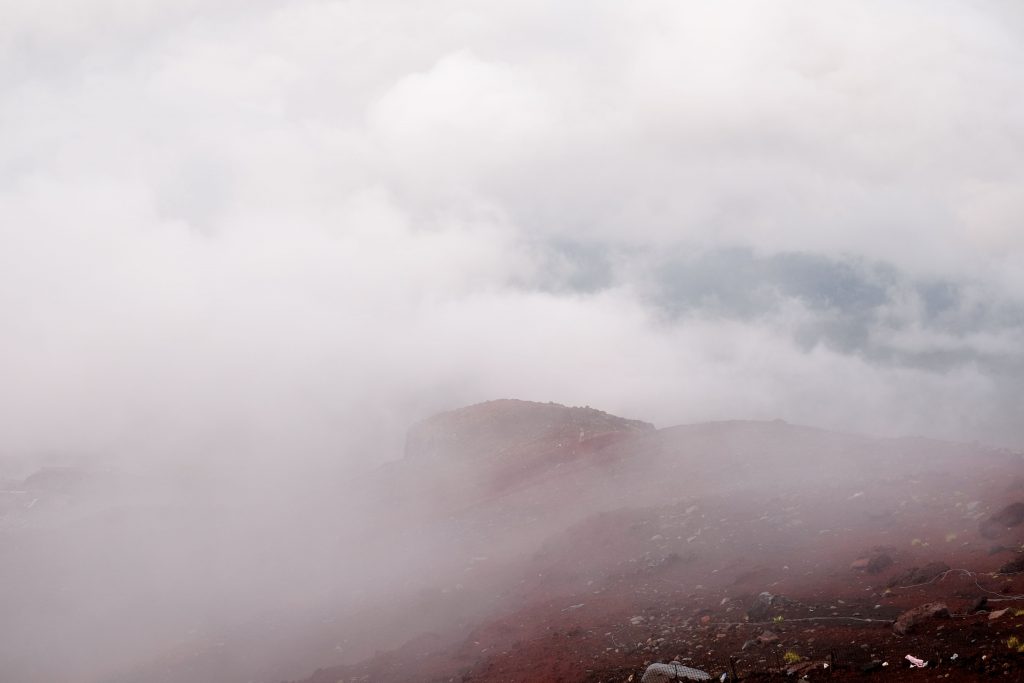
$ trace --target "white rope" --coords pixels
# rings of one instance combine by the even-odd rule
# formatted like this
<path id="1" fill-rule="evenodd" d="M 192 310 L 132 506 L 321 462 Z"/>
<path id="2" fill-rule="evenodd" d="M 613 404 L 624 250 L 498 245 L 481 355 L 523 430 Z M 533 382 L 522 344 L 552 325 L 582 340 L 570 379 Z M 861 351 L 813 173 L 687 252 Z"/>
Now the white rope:
<path id="1" fill-rule="evenodd" d="M 952 573 L 957 573 L 966 575 L 972 578 L 975 585 L 980 590 L 991 595 L 1002 596 L 989 601 L 1008 601 L 1024 599 L 1024 595 L 1020 595 L 1006 596 L 1001 593 L 987 589 L 981 586 L 977 578 L 979 574 L 966 569 L 960 569 L 958 568 L 945 571 L 926 582 L 905 586 L 899 586 L 891 588 L 890 590 L 899 590 L 912 588 L 929 585 L 942 580 L 948 575 Z M 1011 576 L 1022 572 L 1007 574 L 1003 574 L 1003 576 Z"/>

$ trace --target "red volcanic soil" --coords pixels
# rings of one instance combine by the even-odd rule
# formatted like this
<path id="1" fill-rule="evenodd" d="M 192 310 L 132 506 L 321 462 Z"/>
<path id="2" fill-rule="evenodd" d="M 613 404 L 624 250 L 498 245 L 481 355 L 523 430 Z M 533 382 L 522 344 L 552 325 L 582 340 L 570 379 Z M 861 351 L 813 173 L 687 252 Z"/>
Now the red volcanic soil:
<path id="1" fill-rule="evenodd" d="M 529 404 L 497 402 L 444 416 L 413 433 L 410 444 L 438 467 L 450 451 L 461 462 L 480 463 L 472 494 L 461 500 L 447 521 L 466 531 L 464 548 L 481 552 L 495 548 L 495 537 L 519 539 L 515 552 L 498 547 L 488 571 L 461 571 L 457 578 L 462 596 L 487 596 L 476 616 L 455 627 L 442 621 L 404 644 L 393 643 L 369 659 L 317 670 L 305 683 L 372 681 L 639 681 L 648 664 L 676 660 L 719 676 L 724 673 L 741 679 L 1024 680 L 1024 604 L 1024 575 L 1018 573 L 1024 536 L 1022 458 L 1006 451 L 920 439 L 873 439 L 774 423 L 721 423 L 663 430 L 601 414 Z M 897 634 L 893 622 L 907 611 L 937 601 L 948 609 Z M 906 654 L 928 661 L 927 668 L 910 668 Z M 520 433 L 515 422 L 525 415 L 529 426 Z"/>

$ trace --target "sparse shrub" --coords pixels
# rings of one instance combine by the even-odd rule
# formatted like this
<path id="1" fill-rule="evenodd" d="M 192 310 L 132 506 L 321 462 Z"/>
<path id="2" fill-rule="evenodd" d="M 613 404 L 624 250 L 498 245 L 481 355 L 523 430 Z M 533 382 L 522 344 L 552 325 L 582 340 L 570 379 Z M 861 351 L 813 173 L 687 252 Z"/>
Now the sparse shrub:
<path id="1" fill-rule="evenodd" d="M 783 661 L 787 664 L 795 664 L 801 662 L 803 659 L 803 657 L 794 651 L 791 650 L 786 652 L 783 656 Z"/>
<path id="2" fill-rule="evenodd" d="M 1019 653 L 1024 653 L 1024 643 L 1016 636 L 1011 636 L 1006 642 L 1008 648 L 1015 651 Z"/>

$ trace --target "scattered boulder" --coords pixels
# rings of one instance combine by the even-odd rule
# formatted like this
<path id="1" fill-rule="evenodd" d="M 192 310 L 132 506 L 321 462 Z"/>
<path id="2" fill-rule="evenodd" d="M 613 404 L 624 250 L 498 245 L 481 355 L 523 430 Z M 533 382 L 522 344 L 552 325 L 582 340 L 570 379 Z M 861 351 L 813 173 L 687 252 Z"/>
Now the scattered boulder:
<path id="1" fill-rule="evenodd" d="M 757 637 L 756 640 L 759 645 L 768 645 L 779 641 L 780 637 L 775 633 L 769 630 L 765 630 L 762 634 Z"/>
<path id="2" fill-rule="evenodd" d="M 771 611 L 779 602 L 779 597 L 767 592 L 762 592 L 757 597 L 752 605 L 748 610 L 747 614 L 749 621 L 758 622 L 768 621 L 771 616 Z"/>
<path id="3" fill-rule="evenodd" d="M 785 669 L 788 676 L 794 676 L 799 678 L 804 677 L 812 671 L 825 668 L 825 663 L 820 661 L 806 661 L 791 665 Z"/>
<path id="4" fill-rule="evenodd" d="M 924 621 L 936 618 L 950 618 L 951 616 L 948 607 L 944 603 L 938 602 L 925 604 L 907 611 L 900 615 L 896 620 L 893 626 L 894 632 L 899 635 L 905 635 L 918 624 Z"/>
<path id="5" fill-rule="evenodd" d="M 1024 520 L 1024 502 L 1015 502 L 1005 507 L 997 513 L 981 523 L 979 531 L 983 537 L 990 538 L 995 538 L 1005 533 L 1008 529 L 1021 524 Z"/>
<path id="6" fill-rule="evenodd" d="M 867 572 L 870 574 L 877 574 L 883 571 L 892 565 L 894 561 L 890 555 L 884 552 L 879 552 L 871 556 L 867 566 Z"/>
<path id="7" fill-rule="evenodd" d="M 999 573 L 1004 574 L 1011 574 L 1024 572 L 1024 553 L 1021 553 L 1012 560 L 1006 563 L 999 569 Z"/>
<path id="8" fill-rule="evenodd" d="M 967 613 L 973 614 L 987 609 L 988 598 L 985 596 L 981 596 L 976 600 L 969 609 Z"/>
<path id="9" fill-rule="evenodd" d="M 654 573 L 666 568 L 689 563 L 695 561 L 698 557 L 696 553 L 690 552 L 683 555 L 676 552 L 671 552 L 661 558 L 653 558 L 647 561 L 644 568 L 648 573 Z"/>
<path id="10" fill-rule="evenodd" d="M 950 566 L 942 562 L 932 562 L 922 567 L 913 567 L 891 579 L 888 584 L 888 588 L 901 587 L 907 587 L 927 583 L 935 579 L 942 574 L 950 570 Z"/>
<path id="11" fill-rule="evenodd" d="M 996 620 L 1002 617 L 1009 609 L 1002 609 L 994 611 L 989 614 L 989 620 Z"/>
<path id="12" fill-rule="evenodd" d="M 865 571 L 870 574 L 878 574 L 893 565 L 894 561 L 887 551 L 876 548 L 869 553 L 851 563 L 851 569 Z"/>

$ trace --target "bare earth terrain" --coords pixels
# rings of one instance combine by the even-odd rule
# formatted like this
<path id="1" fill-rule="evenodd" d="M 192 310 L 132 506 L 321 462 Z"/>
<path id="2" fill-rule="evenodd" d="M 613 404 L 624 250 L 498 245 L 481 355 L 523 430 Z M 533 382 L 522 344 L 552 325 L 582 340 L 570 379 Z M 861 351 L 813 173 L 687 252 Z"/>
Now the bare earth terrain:
<path id="1" fill-rule="evenodd" d="M 11 559 L 2 570 L 8 635 L 2 651 L 9 680 L 126 683 L 429 681 L 639 681 L 649 663 L 678 661 L 714 675 L 744 679 L 1024 680 L 1024 470 L 1020 454 L 968 444 L 856 436 L 774 422 L 725 422 L 660 429 L 586 408 L 504 400 L 439 415 L 410 430 L 406 455 L 342 490 L 325 481 L 326 496 L 311 494 L 298 512 L 294 498 L 259 498 L 259 507 L 177 507 L 173 487 L 159 507 L 151 498 L 88 510 L 75 500 L 111 499 L 115 484 L 92 481 L 89 498 L 74 472 L 51 471 L 16 485 L 3 519 Z M 73 601 L 68 586 L 85 576 L 95 603 Z M 158 544 L 164 536 L 189 539 L 189 546 Z M 118 617 L 139 612 L 153 617 L 141 622 Z M 928 663 L 912 669 L 906 654 Z"/>
<path id="2" fill-rule="evenodd" d="M 513 447 L 532 479 L 501 458 L 493 496 L 458 511 L 458 519 L 499 536 L 530 535 L 517 527 L 528 516 L 552 522 L 577 518 L 544 538 L 519 562 L 508 560 L 498 572 L 482 561 L 458 573 L 459 588 L 488 609 L 457 639 L 440 627 L 358 663 L 319 669 L 306 683 L 365 681 L 638 681 L 648 663 L 676 660 L 717 675 L 727 672 L 743 679 L 872 677 L 887 680 L 985 679 L 1024 680 L 1024 655 L 1006 644 L 1024 636 L 1024 578 L 1020 575 L 1024 482 L 1019 454 L 921 439 L 883 440 L 835 434 L 778 423 L 722 423 L 607 436 L 594 448 L 583 438 L 570 453 L 552 449 L 546 469 L 531 458 L 560 439 L 529 439 L 534 450 Z M 938 601 L 941 614 L 894 630 L 894 621 L 909 610 Z M 477 413 L 515 407 L 497 403 L 469 409 Z M 908 654 L 929 662 L 926 668 L 910 668 Z M 472 540 L 487 548 L 486 537 Z"/>

